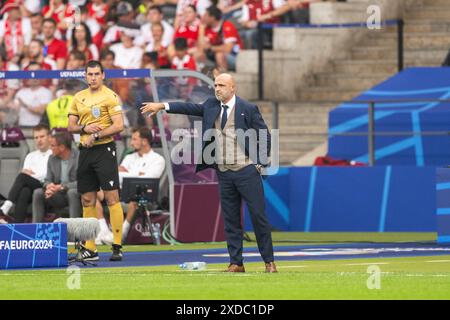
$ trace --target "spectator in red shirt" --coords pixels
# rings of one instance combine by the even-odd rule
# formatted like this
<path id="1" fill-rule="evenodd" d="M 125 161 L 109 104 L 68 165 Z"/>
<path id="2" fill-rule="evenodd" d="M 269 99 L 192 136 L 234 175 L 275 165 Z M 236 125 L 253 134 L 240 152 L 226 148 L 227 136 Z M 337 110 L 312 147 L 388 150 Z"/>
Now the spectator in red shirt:
<path id="1" fill-rule="evenodd" d="M 227 20 L 222 20 L 222 13 L 217 7 L 211 6 L 206 11 L 202 18 L 202 20 L 206 28 L 200 28 L 200 46 L 204 52 L 204 54 L 201 60 L 205 61 L 205 57 L 210 60 L 215 62 L 219 71 L 223 72 L 227 70 L 235 70 L 236 57 L 239 51 L 242 47 L 241 39 L 237 30 L 233 23 Z"/>
<path id="2" fill-rule="evenodd" d="M 81 52 L 85 54 L 87 61 L 92 60 L 99 60 L 99 53 L 97 47 L 92 43 L 92 39 L 90 30 L 84 22 L 81 22 L 73 28 L 70 43 L 70 50 L 76 50 Z"/>
<path id="3" fill-rule="evenodd" d="M 153 42 L 149 43 L 145 48 L 145 52 L 152 52 L 154 51 L 158 53 L 158 64 L 160 68 L 170 68 L 170 63 L 167 50 L 167 46 L 165 46 L 162 39 L 164 31 L 163 27 L 161 23 L 153 23 L 151 28 L 152 32 Z"/>
<path id="4" fill-rule="evenodd" d="M 19 4 L 14 1 L 6 1 L 6 2 L 1 9 L 0 14 L 5 17 L 0 22 L 0 43 L 3 43 L 6 51 L 8 59 L 18 65 L 19 59 L 25 50 L 31 39 L 32 32 L 31 31 L 31 24 L 29 18 L 22 18 L 21 16 Z"/>
<path id="5" fill-rule="evenodd" d="M 178 70 L 197 70 L 195 59 L 188 53 L 188 46 L 186 38 L 176 38 L 174 42 L 175 51 L 175 55 L 172 59 L 172 63 L 171 68 Z M 177 77 L 175 80 L 176 89 L 180 92 L 180 96 L 183 98 L 187 98 L 191 93 L 194 87 L 197 83 L 197 79 L 190 77 Z"/>
<path id="6" fill-rule="evenodd" d="M 171 68 L 179 70 L 192 70 L 197 71 L 195 59 L 188 53 L 188 43 L 186 38 L 176 38 L 174 42 L 175 51 L 175 55 L 172 60 Z"/>
<path id="7" fill-rule="evenodd" d="M 44 44 L 42 40 L 36 39 L 32 39 L 28 48 L 27 54 L 21 61 L 21 68 L 24 70 L 28 70 L 29 65 L 33 63 L 38 65 L 41 70 L 56 70 L 56 64 L 53 60 L 45 58 L 43 53 L 44 51 Z M 54 86 L 52 87 L 52 79 L 46 79 L 42 81 L 42 85 L 54 91 L 56 87 L 57 80 L 53 81 Z"/>
<path id="8" fill-rule="evenodd" d="M 62 37 L 65 37 L 65 33 L 69 26 L 71 26 L 73 23 L 76 10 L 75 7 L 70 4 L 65 4 L 63 0 L 50 0 L 48 5 L 45 6 L 42 11 L 44 18 L 52 18 L 56 23 L 57 27 L 61 33 Z"/>
<path id="9" fill-rule="evenodd" d="M 188 5 L 184 10 L 183 17 L 184 15 L 183 23 L 178 28 L 175 33 L 174 38 L 183 38 L 187 39 L 188 51 L 191 55 L 196 53 L 197 44 L 199 35 L 199 31 L 201 22 L 197 15 L 196 9 L 194 5 Z"/>
<path id="10" fill-rule="evenodd" d="M 5 123 L 12 124 L 16 119 L 15 114 L 12 110 L 14 97 L 20 86 L 19 80 L 13 79 L 11 80 L 0 80 L 0 123 Z M 6 51 L 2 45 L 0 45 L 0 71 L 17 71 L 19 70 L 18 66 L 7 60 L 7 56 Z"/>
<path id="11" fill-rule="evenodd" d="M 277 17 L 282 16 L 283 23 L 306 24 L 310 24 L 309 9 L 311 3 L 323 1 L 324 0 L 286 0 L 286 3 L 281 7 L 274 10 L 271 14 L 271 16 L 265 15 L 261 16 L 261 20 L 262 19 Z"/>
<path id="12" fill-rule="evenodd" d="M 21 68 L 25 70 L 31 62 L 37 63 L 40 66 L 41 70 L 51 70 L 56 69 L 56 64 L 52 61 L 46 61 L 44 54 L 44 44 L 42 40 L 37 39 L 33 39 L 30 43 L 26 56 L 21 60 Z"/>
<path id="13" fill-rule="evenodd" d="M 106 29 L 106 22 L 107 24 L 106 18 L 109 8 L 108 4 L 104 3 L 104 1 L 102 0 L 92 0 L 91 2 L 87 4 L 88 14 L 90 17 L 95 19 L 102 28 Z"/>
<path id="14" fill-rule="evenodd" d="M 190 5 L 194 5 L 196 9 L 196 12 L 201 16 L 205 13 L 207 8 L 214 4 L 212 3 L 215 1 L 207 0 L 178 0 L 176 10 L 176 15 L 174 23 L 175 30 L 176 29 L 183 23 L 183 18 L 184 18 L 183 14 L 186 7 Z"/>
<path id="15" fill-rule="evenodd" d="M 50 18 L 46 18 L 43 22 L 43 29 L 42 27 L 44 38 L 44 45 L 45 43 L 44 52 L 44 56 L 55 61 L 58 70 L 64 69 L 66 64 L 67 54 L 67 47 L 65 42 L 61 40 L 55 39 L 55 34 L 57 30 L 56 27 L 56 22 Z"/>
<path id="16" fill-rule="evenodd" d="M 136 38 L 140 36 L 140 26 L 135 23 L 134 18 L 135 14 L 132 6 L 129 2 L 121 1 L 117 4 L 115 18 L 117 19 L 117 23 L 112 24 L 107 30 L 103 39 L 103 45 L 109 46 L 120 41 L 120 32 L 126 30 L 129 34 L 133 33 L 133 38 L 137 39 Z M 140 44 L 135 43 L 139 46 Z"/>
<path id="17" fill-rule="evenodd" d="M 285 0 L 270 0 L 266 1 L 258 0 L 244 0 L 244 4 L 242 8 L 242 14 L 240 22 L 244 29 L 241 33 L 245 42 L 245 48 L 252 49 L 257 49 L 258 32 L 257 27 L 259 22 L 270 23 L 280 23 L 279 16 L 281 13 L 277 14 L 277 10 L 283 8 L 283 13 L 289 10 L 285 5 Z M 268 30 L 264 34 L 265 37 L 271 37 L 272 30 Z"/>

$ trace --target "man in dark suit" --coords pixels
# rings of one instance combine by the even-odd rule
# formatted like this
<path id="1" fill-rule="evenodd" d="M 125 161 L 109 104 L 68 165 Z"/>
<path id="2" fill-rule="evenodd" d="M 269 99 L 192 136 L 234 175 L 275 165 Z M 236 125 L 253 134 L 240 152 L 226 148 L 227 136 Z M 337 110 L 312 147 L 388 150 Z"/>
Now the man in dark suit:
<path id="1" fill-rule="evenodd" d="M 165 110 L 170 113 L 174 113 L 198 116 L 202 117 L 202 161 L 197 166 L 197 171 L 212 167 L 216 169 L 218 174 L 222 211 L 224 220 L 228 251 L 230 256 L 230 263 L 227 272 L 245 272 L 242 255 L 243 247 L 243 231 L 241 223 L 241 204 L 243 198 L 248 206 L 260 253 L 265 263 L 265 272 L 277 272 L 276 266 L 274 262 L 273 248 L 270 227 L 265 211 L 264 191 L 260 173 L 267 164 L 270 150 L 270 136 L 265 123 L 257 107 L 236 96 L 235 82 L 230 74 L 221 74 L 215 78 L 215 98 L 210 98 L 202 104 L 184 103 L 146 103 L 141 109 L 142 113 L 147 113 L 151 116 L 161 110 Z M 214 150 L 214 154 L 208 155 L 205 150 Z M 214 142 L 214 146 L 209 145 Z"/>
<path id="2" fill-rule="evenodd" d="M 69 206 L 69 216 L 72 218 L 81 217 L 81 201 L 80 196 L 77 191 L 77 183 L 76 174 L 78 163 L 78 151 L 72 148 L 72 137 L 70 133 L 66 132 L 56 132 L 50 139 L 50 146 L 53 154 L 48 158 L 47 169 L 47 174 L 42 188 L 36 189 L 33 194 L 32 214 L 34 223 L 42 222 L 46 212 L 46 208 L 59 209 Z"/>

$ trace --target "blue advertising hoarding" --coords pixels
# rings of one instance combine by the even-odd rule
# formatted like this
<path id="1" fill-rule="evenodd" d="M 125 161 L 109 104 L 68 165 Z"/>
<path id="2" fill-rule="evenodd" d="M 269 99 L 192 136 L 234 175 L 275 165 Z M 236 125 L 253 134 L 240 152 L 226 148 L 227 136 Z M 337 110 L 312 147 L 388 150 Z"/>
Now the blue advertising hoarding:
<path id="1" fill-rule="evenodd" d="M 31 268 L 54 267 L 63 267 L 67 266 L 67 225 L 60 223 L 40 223 L 36 224 L 6 224 L 0 225 L 0 269 Z"/>

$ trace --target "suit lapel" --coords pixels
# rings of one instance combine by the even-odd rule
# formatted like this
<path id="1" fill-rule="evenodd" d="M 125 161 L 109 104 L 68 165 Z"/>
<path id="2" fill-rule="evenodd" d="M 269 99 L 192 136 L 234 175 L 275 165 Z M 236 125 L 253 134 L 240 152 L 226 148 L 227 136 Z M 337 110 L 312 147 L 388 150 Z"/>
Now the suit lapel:
<path id="1" fill-rule="evenodd" d="M 208 120 L 212 123 L 208 124 L 208 128 L 213 128 L 215 124 L 216 119 L 220 116 L 221 108 L 221 106 L 220 101 L 216 100 L 217 102 L 213 108 L 211 108 L 211 119 Z"/>
<path id="2" fill-rule="evenodd" d="M 56 181 L 54 182 L 58 184 L 61 183 L 61 176 L 62 162 L 61 158 L 58 157 L 56 162 L 56 166 L 55 179 Z"/>
<path id="3" fill-rule="evenodd" d="M 241 103 L 240 98 L 239 99 L 236 95 L 236 100 L 234 113 L 235 121 L 235 129 L 244 129 L 244 122 Z"/>

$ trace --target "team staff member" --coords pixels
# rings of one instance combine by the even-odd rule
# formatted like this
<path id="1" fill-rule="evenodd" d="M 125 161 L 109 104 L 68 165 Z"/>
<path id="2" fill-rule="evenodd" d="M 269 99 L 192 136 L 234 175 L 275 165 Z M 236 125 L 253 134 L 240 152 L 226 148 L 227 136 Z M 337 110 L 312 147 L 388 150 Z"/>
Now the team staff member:
<path id="1" fill-rule="evenodd" d="M 261 176 L 263 162 L 261 158 L 250 153 L 250 143 L 255 144 L 258 149 L 265 141 L 265 155 L 270 156 L 270 135 L 267 131 L 267 127 L 257 107 L 235 95 L 236 87 L 234 78 L 229 74 L 219 74 L 215 79 L 215 98 L 210 98 L 202 104 L 185 103 L 181 102 L 161 103 L 145 103 L 141 109 L 142 113 L 148 113 L 152 115 L 164 109 L 170 113 L 192 115 L 202 117 L 202 125 L 203 131 L 201 137 L 205 136 L 207 130 L 216 129 L 215 140 L 202 140 L 202 156 L 207 149 L 211 150 L 215 149 L 215 163 L 209 165 L 207 160 L 197 164 L 197 172 L 210 167 L 215 168 L 218 175 L 221 204 L 230 262 L 227 272 L 245 272 L 243 261 L 243 231 L 241 223 L 241 209 L 243 199 L 247 202 L 260 254 L 265 263 L 265 271 L 272 273 L 277 272 L 274 257 L 270 225 L 265 212 L 264 192 Z M 244 132 L 246 137 L 248 133 L 257 132 L 256 139 L 249 139 L 249 143 L 240 143 L 239 131 Z"/>
<path id="2" fill-rule="evenodd" d="M 123 211 L 119 199 L 119 180 L 115 144 L 112 137 L 124 129 L 122 108 L 117 95 L 103 84 L 105 76 L 101 63 L 97 61 L 89 61 L 86 66 L 86 79 L 89 87 L 75 94 L 73 101 L 69 110 L 69 123 L 68 130 L 73 133 L 80 133 L 80 153 L 77 172 L 78 190 L 82 194 L 83 218 L 97 217 L 96 204 L 96 195 L 100 188 L 104 191 L 105 197 L 110 213 L 113 236 L 113 240 L 111 261 L 122 261 L 121 241 L 122 237 Z M 82 250 L 82 255 L 85 260 L 95 261 L 99 259 L 94 239 L 87 241 Z"/>

